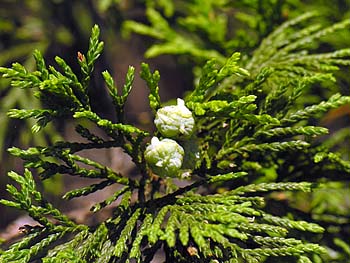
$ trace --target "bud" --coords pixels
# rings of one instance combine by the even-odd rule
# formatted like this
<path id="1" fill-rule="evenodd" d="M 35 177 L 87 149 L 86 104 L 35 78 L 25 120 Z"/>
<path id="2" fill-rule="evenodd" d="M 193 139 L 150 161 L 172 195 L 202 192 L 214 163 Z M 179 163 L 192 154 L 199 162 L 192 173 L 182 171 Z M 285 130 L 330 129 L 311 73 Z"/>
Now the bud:
<path id="1" fill-rule="evenodd" d="M 154 173 L 160 176 L 168 177 L 176 177 L 178 174 L 183 162 L 184 151 L 182 147 L 175 141 L 171 139 L 164 139 L 160 141 L 157 137 L 153 137 L 150 145 L 146 148 L 144 156 L 147 163 Z"/>
<path id="2" fill-rule="evenodd" d="M 184 138 L 189 137 L 192 135 L 194 128 L 194 119 L 191 112 L 185 105 L 183 100 L 178 98 L 177 101 L 177 105 L 167 106 L 162 108 L 157 111 L 156 116 L 154 122 L 159 132 L 165 137 L 175 138 L 184 137 Z"/>

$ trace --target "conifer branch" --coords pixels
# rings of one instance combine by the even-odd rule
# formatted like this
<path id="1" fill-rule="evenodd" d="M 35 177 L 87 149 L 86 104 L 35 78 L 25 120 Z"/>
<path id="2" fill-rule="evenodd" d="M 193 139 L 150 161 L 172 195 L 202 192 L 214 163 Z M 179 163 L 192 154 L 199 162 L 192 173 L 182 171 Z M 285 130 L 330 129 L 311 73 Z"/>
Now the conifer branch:
<path id="1" fill-rule="evenodd" d="M 226 58 L 219 51 L 206 47 L 199 36 L 197 42 L 175 30 L 154 5 L 146 9 L 151 26 L 131 21 L 124 24 L 124 33 L 137 32 L 161 40 L 146 52 L 147 57 L 162 54 L 189 54 L 195 59 L 209 59 L 202 67 L 194 89 L 176 105 L 162 107 L 159 91 L 160 72 L 152 72 L 148 64 L 142 63 L 140 75 L 149 88 L 149 104 L 154 114 L 157 131 L 153 134 L 126 122 L 125 102 L 130 94 L 135 76 L 134 66 L 129 68 L 120 94 L 110 72 L 104 70 L 102 75 L 117 116 L 116 122 L 100 117 L 91 106 L 88 91 L 95 64 L 103 49 L 98 26 L 93 27 L 86 55 L 77 53 L 81 74 L 77 74 L 61 57 L 54 57 L 59 69 L 47 65 L 39 50 L 34 52 L 36 71 L 30 72 L 18 62 L 7 68 L 0 68 L 2 76 L 9 79 L 14 88 L 34 89 L 44 106 L 40 109 L 13 109 L 8 112 L 9 117 L 22 120 L 32 118 L 36 120 L 33 131 L 38 131 L 57 118 L 71 118 L 75 121 L 82 119 L 94 123 L 93 128 L 76 122 L 76 132 L 88 142 L 57 142 L 49 146 L 37 146 L 22 150 L 15 147 L 8 149 L 11 154 L 22 159 L 25 167 L 33 169 L 33 173 L 26 169 L 23 176 L 11 171 L 9 175 L 20 187 L 9 184 L 6 188 L 13 200 L 1 200 L 0 204 L 26 211 L 40 225 L 24 227 L 25 236 L 0 254 L 0 262 L 131 262 L 150 262 L 158 249 L 162 248 L 168 262 L 264 262 L 271 258 L 309 263 L 312 256 L 327 253 L 323 243 L 318 245 L 307 235 L 297 235 L 302 232 L 320 235 L 328 230 L 323 221 L 327 219 L 334 224 L 346 221 L 346 217 L 309 212 L 310 222 L 285 216 L 294 209 L 289 204 L 290 192 L 318 192 L 319 181 L 305 176 L 303 182 L 287 181 L 309 173 L 318 173 L 330 180 L 334 174 L 350 174 L 350 163 L 338 152 L 329 150 L 348 134 L 323 142 L 319 136 L 328 134 L 329 130 L 309 121 L 332 109 L 350 103 L 350 97 L 336 93 L 327 100 L 303 107 L 303 94 L 309 95 L 311 85 L 336 80 L 331 72 L 342 66 L 348 66 L 350 51 L 346 48 L 334 52 L 308 54 L 308 43 L 317 43 L 321 37 L 349 27 L 350 23 L 346 20 L 325 28 L 319 25 L 310 25 L 298 31 L 294 28 L 314 17 L 316 13 L 307 13 L 284 24 L 264 39 L 251 58 L 245 58 L 245 69 L 240 64 L 240 53 L 236 52 Z M 85 196 L 115 185 L 117 190 L 89 209 L 95 213 L 116 203 L 108 219 L 91 226 L 77 224 L 44 199 L 42 193 L 37 190 L 33 175 L 37 175 L 43 180 L 58 174 L 97 179 L 101 181 L 64 193 L 63 198 L 68 200 Z M 208 1 L 205 12 L 198 3 L 192 3 L 190 10 L 198 13 L 179 19 L 179 23 L 194 31 L 199 30 L 214 44 L 219 43 L 223 52 L 228 44 L 225 38 L 228 20 L 226 16 L 218 16 L 216 8 L 224 4 Z M 134 162 L 137 176 L 129 176 L 78 154 L 91 149 L 106 149 L 120 147 Z M 284 205 L 285 213 L 277 216 L 275 211 L 266 206 L 275 195 L 279 196 L 274 202 Z M 339 239 L 333 243 L 347 251 L 348 247 Z M 97 135 L 97 130 L 104 132 L 109 139 Z"/>

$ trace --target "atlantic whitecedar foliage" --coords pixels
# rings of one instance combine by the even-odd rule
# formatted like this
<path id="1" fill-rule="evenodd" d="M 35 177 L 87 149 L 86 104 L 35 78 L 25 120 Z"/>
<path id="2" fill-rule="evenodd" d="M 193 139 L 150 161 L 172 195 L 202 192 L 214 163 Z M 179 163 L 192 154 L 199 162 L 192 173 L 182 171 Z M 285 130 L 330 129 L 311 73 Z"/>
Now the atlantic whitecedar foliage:
<path id="1" fill-rule="evenodd" d="M 8 112 L 9 117 L 20 119 L 34 118 L 36 123 L 31 130 L 38 132 L 56 118 L 77 119 L 76 130 L 87 141 L 83 142 L 59 141 L 50 146 L 39 146 L 26 149 L 11 148 L 9 153 L 24 160 L 26 169 L 23 175 L 13 172 L 8 174 L 19 186 L 7 185 L 13 200 L 1 200 L 2 204 L 26 211 L 39 225 L 26 227 L 26 236 L 0 253 L 0 262 L 134 262 L 150 262 L 157 251 L 162 250 L 168 262 L 290 262 L 322 262 L 329 252 L 328 244 L 322 245 L 322 234 L 327 229 L 312 221 L 311 214 L 303 218 L 287 205 L 287 214 L 277 214 L 267 205 L 275 193 L 287 200 L 295 192 L 310 192 L 326 187 L 321 180 L 346 180 L 350 174 L 350 162 L 344 159 L 336 152 L 331 152 L 319 137 L 328 133 L 326 128 L 312 125 L 309 119 L 318 117 L 329 110 L 350 102 L 350 97 L 335 94 L 327 100 L 305 107 L 298 101 L 311 84 L 335 80 L 330 73 L 339 65 L 349 65 L 349 49 L 330 53 L 309 55 L 302 48 L 303 44 L 331 31 L 337 26 L 289 36 L 284 34 L 285 29 L 308 16 L 308 14 L 282 26 L 267 38 L 244 69 L 238 65 L 240 54 L 208 60 L 202 67 L 198 83 L 184 99 L 186 107 L 191 111 L 195 122 L 192 137 L 176 139 L 184 150 L 184 157 L 191 165 L 180 168 L 174 179 L 164 174 L 155 175 L 145 159 L 145 151 L 153 135 L 166 140 L 159 132 L 152 134 L 125 122 L 124 105 L 130 93 L 135 73 L 134 68 L 130 66 L 121 93 L 118 92 L 111 75 L 106 71 L 102 73 L 116 110 L 117 121 L 113 122 L 100 116 L 92 110 L 88 89 L 95 62 L 103 51 L 103 43 L 99 39 L 99 27 L 93 26 L 88 52 L 77 56 L 81 71 L 78 75 L 62 58 L 56 57 L 58 68 L 47 66 L 40 52 L 35 52 L 37 71 L 29 72 L 20 63 L 14 63 L 11 68 L 0 68 L 2 76 L 10 79 L 13 87 L 32 90 L 45 106 L 37 109 L 13 109 Z M 37 189 L 33 175 L 43 180 L 58 174 L 101 179 L 100 183 L 67 192 L 62 198 L 69 199 L 85 196 L 116 183 L 120 188 L 112 196 L 88 209 L 94 212 L 104 209 L 117 200 L 118 204 L 110 218 L 93 226 L 75 223 L 47 201 Z M 107 148 L 119 147 L 131 157 L 139 172 L 139 177 L 133 178 L 78 154 L 83 150 Z M 154 114 L 163 107 L 158 92 L 159 71 L 152 72 L 147 64 L 142 64 L 140 76 L 145 80 L 150 90 L 149 103 Z M 108 139 L 100 138 L 79 119 L 89 120 L 108 135 Z M 336 242 L 345 250 L 349 248 L 340 238 Z M 186 186 L 179 187 L 178 180 L 186 180 Z"/>

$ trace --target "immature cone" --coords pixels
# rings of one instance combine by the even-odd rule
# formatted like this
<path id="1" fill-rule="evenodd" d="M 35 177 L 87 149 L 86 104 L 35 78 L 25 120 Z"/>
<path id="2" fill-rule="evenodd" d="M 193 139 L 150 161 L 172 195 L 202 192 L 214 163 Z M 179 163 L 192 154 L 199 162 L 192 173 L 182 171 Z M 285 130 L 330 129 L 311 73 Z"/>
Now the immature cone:
<path id="1" fill-rule="evenodd" d="M 154 173 L 160 176 L 166 177 L 167 176 L 172 177 L 176 177 L 178 174 L 183 162 L 184 151 L 182 147 L 175 141 L 171 139 L 164 139 L 160 141 L 157 137 L 153 137 L 150 145 L 146 148 L 145 153 L 145 158 L 147 163 Z"/>
<path id="2" fill-rule="evenodd" d="M 162 108 L 157 111 L 156 116 L 154 122 L 159 132 L 165 137 L 175 138 L 184 137 L 184 138 L 189 137 L 192 135 L 194 128 L 194 119 L 191 112 L 185 105 L 183 100 L 178 98 L 177 101 L 177 105 L 170 106 L 166 106 Z"/>

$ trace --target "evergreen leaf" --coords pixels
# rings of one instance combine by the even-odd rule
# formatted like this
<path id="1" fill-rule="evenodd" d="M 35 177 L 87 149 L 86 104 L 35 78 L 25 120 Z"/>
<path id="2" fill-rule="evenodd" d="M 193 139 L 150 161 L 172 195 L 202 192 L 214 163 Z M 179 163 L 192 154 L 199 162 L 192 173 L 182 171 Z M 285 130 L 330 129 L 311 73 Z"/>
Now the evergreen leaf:
<path id="1" fill-rule="evenodd" d="M 155 112 L 161 107 L 161 103 L 159 94 L 159 90 L 158 83 L 160 79 L 160 75 L 158 71 L 157 70 L 152 73 L 151 72 L 148 64 L 142 62 L 141 66 L 141 70 L 140 74 L 141 78 L 145 80 L 150 91 L 149 97 L 149 101 L 151 109 Z"/>
<path id="2" fill-rule="evenodd" d="M 128 250 L 128 246 L 129 242 L 128 241 L 131 234 L 131 233 L 136 226 L 137 221 L 141 213 L 141 209 L 138 209 L 134 212 L 133 212 L 122 231 L 117 242 L 115 246 L 114 253 L 114 254 L 117 258 L 121 258 L 122 254 Z"/>
<path id="3" fill-rule="evenodd" d="M 318 114 L 323 113 L 331 109 L 339 107 L 345 104 L 350 103 L 350 97 L 348 96 L 342 96 L 339 94 L 334 94 L 333 96 L 328 99 L 328 101 L 323 101 L 320 103 L 316 105 L 309 106 L 302 110 L 300 110 L 290 114 L 281 120 L 281 123 L 286 126 L 308 118 L 313 117 Z"/>

